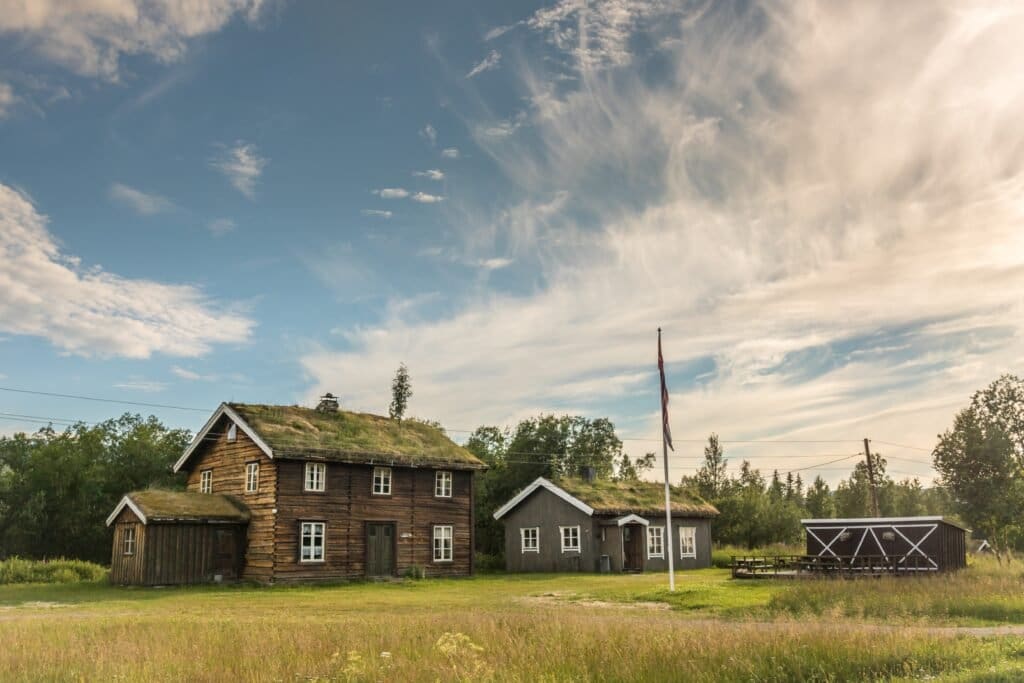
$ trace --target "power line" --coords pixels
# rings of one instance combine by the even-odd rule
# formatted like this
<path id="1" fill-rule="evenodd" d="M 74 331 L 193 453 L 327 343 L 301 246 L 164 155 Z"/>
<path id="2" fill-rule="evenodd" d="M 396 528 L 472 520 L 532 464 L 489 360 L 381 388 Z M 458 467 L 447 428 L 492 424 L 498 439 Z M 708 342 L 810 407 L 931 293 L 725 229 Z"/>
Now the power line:
<path id="1" fill-rule="evenodd" d="M 179 406 L 166 404 L 151 403 L 86 396 L 29 390 L 6 387 L 0 387 L 0 391 L 44 396 L 62 398 L 108 403 L 140 406 L 145 407 L 170 409 L 209 413 L 210 409 Z"/>
<path id="2" fill-rule="evenodd" d="M 886 445 L 893 447 L 914 450 L 922 451 L 930 453 L 934 450 L 933 449 L 923 448 L 916 446 L 905 445 L 884 441 L 872 439 L 871 438 L 870 442 Z"/>

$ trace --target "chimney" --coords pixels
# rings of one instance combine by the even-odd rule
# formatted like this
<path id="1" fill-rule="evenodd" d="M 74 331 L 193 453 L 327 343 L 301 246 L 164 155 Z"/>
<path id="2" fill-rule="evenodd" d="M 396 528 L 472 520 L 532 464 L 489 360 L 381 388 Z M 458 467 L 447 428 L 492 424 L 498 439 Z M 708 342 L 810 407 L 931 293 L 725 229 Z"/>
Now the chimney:
<path id="1" fill-rule="evenodd" d="M 327 413 L 338 412 L 339 408 L 339 403 L 337 397 L 330 393 L 327 393 L 321 397 L 319 403 L 316 408 L 317 412 Z"/>
<path id="2" fill-rule="evenodd" d="M 581 468 L 581 472 L 583 480 L 588 483 L 593 483 L 596 479 L 596 469 L 592 466 L 585 466 Z"/>

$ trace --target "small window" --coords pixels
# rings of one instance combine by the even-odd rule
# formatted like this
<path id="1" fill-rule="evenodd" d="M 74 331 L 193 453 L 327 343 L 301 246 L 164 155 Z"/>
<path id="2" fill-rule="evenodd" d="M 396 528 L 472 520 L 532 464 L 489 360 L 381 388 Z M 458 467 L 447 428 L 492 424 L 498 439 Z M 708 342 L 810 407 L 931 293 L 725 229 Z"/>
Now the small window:
<path id="1" fill-rule="evenodd" d="M 227 438 L 226 436 L 228 442 L 233 442 L 237 441 L 237 425 L 233 423 L 229 426 L 227 433 Z"/>
<path id="2" fill-rule="evenodd" d="M 696 527 L 679 527 L 680 553 L 680 558 L 696 558 Z"/>
<path id="3" fill-rule="evenodd" d="M 391 468 L 383 467 L 376 467 L 373 471 L 373 482 L 372 493 L 375 495 L 391 495 L 391 486 L 392 472 Z"/>
<path id="4" fill-rule="evenodd" d="M 433 560 L 436 562 L 451 562 L 453 559 L 453 527 L 448 525 L 433 526 Z"/>
<path id="5" fill-rule="evenodd" d="M 259 463 L 254 462 L 246 464 L 246 493 L 254 493 L 258 492 L 259 484 Z"/>
<path id="6" fill-rule="evenodd" d="M 201 471 L 200 488 L 200 493 L 212 493 L 212 469 L 208 469 Z"/>
<path id="7" fill-rule="evenodd" d="M 524 553 L 530 552 L 539 553 L 539 527 L 533 527 L 531 528 L 521 528 L 521 552 Z"/>
<path id="8" fill-rule="evenodd" d="M 664 527 L 660 526 L 649 526 L 647 529 L 647 558 L 664 558 Z"/>
<path id="9" fill-rule="evenodd" d="M 123 527 L 123 555 L 134 555 L 136 546 L 136 527 L 133 525 Z"/>
<path id="10" fill-rule="evenodd" d="M 560 527 L 561 539 L 561 549 L 563 553 L 568 552 L 580 552 L 580 526 L 572 526 L 570 527 Z"/>
<path id="11" fill-rule="evenodd" d="M 305 463 L 304 491 L 321 492 L 325 491 L 326 477 L 326 463 Z"/>
<path id="12" fill-rule="evenodd" d="M 300 562 L 323 562 L 325 555 L 325 523 L 321 522 L 305 522 L 301 524 L 300 545 L 301 549 L 300 556 Z"/>
<path id="13" fill-rule="evenodd" d="M 437 471 L 435 477 L 435 497 L 439 497 L 448 498 L 452 497 L 452 473 L 449 471 Z"/>

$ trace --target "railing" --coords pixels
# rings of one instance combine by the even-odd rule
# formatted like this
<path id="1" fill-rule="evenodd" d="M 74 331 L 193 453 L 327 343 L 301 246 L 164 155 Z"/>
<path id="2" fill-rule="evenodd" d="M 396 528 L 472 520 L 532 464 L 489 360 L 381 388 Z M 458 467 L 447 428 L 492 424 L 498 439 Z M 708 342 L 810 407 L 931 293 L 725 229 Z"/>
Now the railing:
<path id="1" fill-rule="evenodd" d="M 801 577 L 820 576 L 874 576 L 886 574 L 896 575 L 923 572 L 932 572 L 937 570 L 928 558 L 918 555 L 901 556 L 865 555 L 843 556 L 780 555 L 772 556 L 748 556 L 731 556 L 731 569 L 733 578 Z"/>

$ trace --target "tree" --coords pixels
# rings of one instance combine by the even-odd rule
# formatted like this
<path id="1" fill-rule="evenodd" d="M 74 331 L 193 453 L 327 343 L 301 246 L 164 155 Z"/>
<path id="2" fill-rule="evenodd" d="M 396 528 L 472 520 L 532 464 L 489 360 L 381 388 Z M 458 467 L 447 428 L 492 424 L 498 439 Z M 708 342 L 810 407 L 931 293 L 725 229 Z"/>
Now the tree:
<path id="1" fill-rule="evenodd" d="M 639 481 L 643 473 L 653 469 L 656 463 L 656 454 L 652 452 L 648 452 L 644 456 L 631 460 L 627 454 L 623 453 L 620 458 L 616 463 L 616 472 L 615 479 L 621 481 Z"/>
<path id="2" fill-rule="evenodd" d="M 708 439 L 708 443 L 704 449 L 704 461 L 702 466 L 698 471 L 695 477 L 695 483 L 698 493 L 707 500 L 715 500 L 723 493 L 727 482 L 727 462 L 717 434 L 713 432 Z"/>
<path id="3" fill-rule="evenodd" d="M 828 485 L 820 475 L 816 477 L 806 495 L 806 507 L 809 517 L 818 519 L 831 518 L 835 517 L 835 504 L 832 497 L 832 493 Z"/>
<path id="4" fill-rule="evenodd" d="M 404 416 L 409 400 L 413 394 L 411 386 L 409 372 L 404 362 L 399 365 L 392 383 L 392 400 L 389 409 L 389 413 L 391 418 L 401 422 Z"/>

